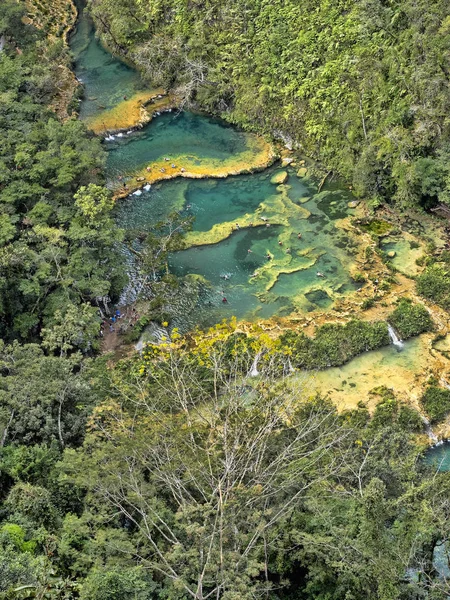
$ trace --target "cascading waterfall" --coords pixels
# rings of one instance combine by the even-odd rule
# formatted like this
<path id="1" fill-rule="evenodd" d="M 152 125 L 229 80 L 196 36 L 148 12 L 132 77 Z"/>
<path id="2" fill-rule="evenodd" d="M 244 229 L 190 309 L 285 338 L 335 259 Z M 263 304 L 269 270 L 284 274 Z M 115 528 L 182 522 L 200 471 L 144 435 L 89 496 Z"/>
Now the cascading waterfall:
<path id="1" fill-rule="evenodd" d="M 158 344 L 170 340 L 170 335 L 167 329 L 160 326 L 155 322 L 151 322 L 146 328 L 145 333 L 137 343 L 134 348 L 138 351 L 141 352 L 147 343 Z"/>
<path id="2" fill-rule="evenodd" d="M 248 373 L 249 378 L 250 377 L 257 377 L 260 373 L 257 368 L 258 363 L 261 356 L 261 352 L 258 352 L 255 357 L 251 367 Z"/>
<path id="3" fill-rule="evenodd" d="M 450 384 L 443 378 L 441 378 L 440 383 L 443 387 L 449 390 L 450 390 Z"/>
<path id="4" fill-rule="evenodd" d="M 436 436 L 432 430 L 429 420 L 424 416 L 422 416 L 422 420 L 425 426 L 425 430 L 429 438 L 433 443 L 434 445 L 438 445 L 439 441 L 437 436 Z"/>
<path id="5" fill-rule="evenodd" d="M 393 327 L 388 323 L 388 328 L 389 336 L 393 345 L 397 348 L 398 351 L 402 350 L 404 345 L 402 340 L 398 337 Z"/>

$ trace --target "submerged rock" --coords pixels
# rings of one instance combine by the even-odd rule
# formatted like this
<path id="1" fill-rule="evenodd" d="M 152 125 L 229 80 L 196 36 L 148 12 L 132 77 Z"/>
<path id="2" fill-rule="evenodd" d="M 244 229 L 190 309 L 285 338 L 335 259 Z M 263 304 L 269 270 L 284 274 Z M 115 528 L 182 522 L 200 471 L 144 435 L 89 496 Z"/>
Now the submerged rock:
<path id="1" fill-rule="evenodd" d="M 288 173 L 286 171 L 282 171 L 273 175 L 270 180 L 271 183 L 276 185 L 283 184 L 287 181 L 288 177 Z"/>
<path id="2" fill-rule="evenodd" d="M 387 257 L 390 258 L 394 258 L 396 255 L 396 251 L 392 250 L 387 252 Z"/>

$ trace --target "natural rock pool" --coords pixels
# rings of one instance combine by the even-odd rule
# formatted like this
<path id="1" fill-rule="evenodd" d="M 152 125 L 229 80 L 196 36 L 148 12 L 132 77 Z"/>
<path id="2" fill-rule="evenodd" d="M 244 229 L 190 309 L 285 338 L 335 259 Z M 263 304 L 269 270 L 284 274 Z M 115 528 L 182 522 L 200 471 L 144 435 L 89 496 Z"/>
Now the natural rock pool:
<path id="1" fill-rule="evenodd" d="M 353 212 L 347 205 L 352 198 L 345 189 L 328 190 L 318 194 L 315 183 L 297 175 L 298 168 L 274 166 L 260 172 L 221 178 L 189 179 L 185 177 L 153 184 L 149 190 L 142 190 L 118 201 L 116 215 L 121 228 L 144 231 L 174 211 L 194 217 L 193 231 L 187 235 L 188 249 L 170 256 L 170 270 L 177 276 L 195 275 L 202 288 L 196 300 L 196 318 L 192 318 L 192 302 L 185 302 L 187 315 L 178 315 L 192 325 L 213 323 L 232 316 L 248 320 L 330 308 L 337 299 L 358 288 L 349 275 L 358 249 L 358 239 L 349 227 L 343 229 L 342 220 Z M 172 175 L 172 165 L 201 177 L 246 171 L 267 163 L 267 144 L 259 138 L 239 131 L 219 120 L 200 114 L 171 112 L 161 115 L 140 130 L 109 137 L 107 171 L 110 186 L 116 188 L 140 175 L 148 173 L 147 167 L 158 173 L 162 163 L 168 176 Z M 82 102 L 80 116 L 85 119 L 118 105 L 127 97 L 137 92 L 141 84 L 135 71 L 112 57 L 97 41 L 90 20 L 82 14 L 72 45 L 76 60 L 76 73 L 85 86 L 86 100 Z M 278 174 L 287 181 L 280 185 L 271 181 Z"/>
<path id="2" fill-rule="evenodd" d="M 326 184 L 321 192 L 303 164 L 275 163 L 271 145 L 257 136 L 239 131 L 220 120 L 201 114 L 173 110 L 160 115 L 152 109 L 153 120 L 141 128 L 129 100 L 139 104 L 150 95 L 134 70 L 111 56 L 97 41 L 91 21 L 82 13 L 71 44 L 76 60 L 76 74 L 85 85 L 85 98 L 80 107 L 80 117 L 106 140 L 108 185 L 116 192 L 116 220 L 135 240 L 174 211 L 193 218 L 193 229 L 186 235 L 186 249 L 169 256 L 169 270 L 182 282 L 170 301 L 170 327 L 178 326 L 184 332 L 198 326 L 209 326 L 234 316 L 243 321 L 271 320 L 269 327 L 306 327 L 307 335 L 314 335 L 315 326 L 327 320 L 347 320 L 355 316 L 382 321 L 396 304 L 399 294 L 412 291 L 411 280 L 398 274 L 396 288 L 368 313 L 363 312 L 362 305 L 365 298 L 369 301 L 379 276 L 389 277 L 389 272 L 378 258 L 378 268 L 359 295 L 355 276 L 365 261 L 365 250 L 373 251 L 377 242 L 352 226 L 350 218 L 358 211 L 351 193 L 337 184 Z M 362 398 L 373 408 L 376 401 L 369 392 L 380 384 L 392 388 L 401 399 L 418 406 L 423 383 L 431 373 L 438 374 L 447 368 L 447 360 L 433 349 L 431 336 L 406 343 L 401 353 L 393 346 L 362 355 L 341 368 L 327 369 L 308 379 L 305 388 L 313 393 L 328 393 L 341 409 L 355 407 Z M 395 268 L 407 275 L 418 272 L 416 260 L 424 252 L 413 236 L 398 231 L 390 233 L 379 245 Z M 131 282 L 122 299 L 124 304 L 135 300 L 133 260 L 128 256 Z M 119 134 L 115 126 L 129 121 Z M 278 319 L 289 316 L 289 322 Z"/>

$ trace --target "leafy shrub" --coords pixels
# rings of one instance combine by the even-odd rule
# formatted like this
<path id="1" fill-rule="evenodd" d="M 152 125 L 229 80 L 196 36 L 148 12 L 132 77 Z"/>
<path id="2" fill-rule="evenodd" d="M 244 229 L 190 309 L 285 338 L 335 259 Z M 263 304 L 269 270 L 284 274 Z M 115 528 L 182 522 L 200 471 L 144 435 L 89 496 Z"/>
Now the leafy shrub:
<path id="1" fill-rule="evenodd" d="M 339 366 L 345 363 L 355 356 L 363 352 L 375 349 L 389 344 L 389 337 L 386 323 L 372 323 L 356 320 L 352 320 L 344 325 L 338 324 L 325 324 L 318 328 L 315 338 L 310 338 L 302 332 L 285 334 L 281 339 L 282 344 L 290 349 L 293 365 L 299 368 L 312 369 L 321 369 L 333 366 Z"/>
<path id="2" fill-rule="evenodd" d="M 430 331 L 433 327 L 433 322 L 427 309 L 422 304 L 413 304 L 410 300 L 402 299 L 397 307 L 390 316 L 388 320 L 397 331 L 402 339 L 406 339 L 420 334 L 426 331 Z"/>
<path id="3" fill-rule="evenodd" d="M 366 278 L 363 273 L 359 272 L 357 272 L 352 275 L 352 277 L 353 281 L 357 283 L 364 283 L 366 280 Z"/>
<path id="4" fill-rule="evenodd" d="M 373 307 L 375 303 L 375 300 L 372 296 L 371 298 L 367 298 L 363 301 L 361 306 L 362 310 L 367 310 Z"/>
<path id="5" fill-rule="evenodd" d="M 380 392 L 384 399 L 377 404 L 372 420 L 371 427 L 378 429 L 389 427 L 393 427 L 404 431 L 415 432 L 420 432 L 423 428 L 423 423 L 419 413 L 412 408 L 404 404 L 399 403 L 393 394 L 391 390 L 385 390 Z"/>
<path id="6" fill-rule="evenodd" d="M 433 265 L 429 267 L 417 278 L 416 287 L 417 292 L 422 296 L 432 301 L 446 309 L 450 309 L 450 275 L 445 269 L 437 265 Z"/>
<path id="7" fill-rule="evenodd" d="M 431 384 L 425 391 L 421 399 L 421 404 L 428 416 L 431 423 L 441 422 L 450 411 L 450 390 L 444 389 Z"/>
<path id="8" fill-rule="evenodd" d="M 103 571 L 94 569 L 90 572 L 83 585 L 81 593 L 81 599 L 86 600 L 148 600 L 154 596 L 156 585 L 145 572 L 140 567 L 135 568 L 117 568 Z"/>

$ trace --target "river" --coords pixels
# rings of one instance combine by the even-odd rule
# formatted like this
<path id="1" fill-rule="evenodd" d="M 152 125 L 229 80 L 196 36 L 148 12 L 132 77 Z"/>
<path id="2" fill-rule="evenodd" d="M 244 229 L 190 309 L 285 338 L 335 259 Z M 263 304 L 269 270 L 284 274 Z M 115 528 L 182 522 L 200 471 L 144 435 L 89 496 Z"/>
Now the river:
<path id="1" fill-rule="evenodd" d="M 342 229 L 340 221 L 353 213 L 347 204 L 353 198 L 347 190 L 335 186 L 318 193 L 315 181 L 297 175 L 298 168 L 282 167 L 279 163 L 261 172 L 218 178 L 190 179 L 182 178 L 161 182 L 117 202 L 116 218 L 120 226 L 138 232 L 147 230 L 174 210 L 194 218 L 193 230 L 187 237 L 189 248 L 170 257 L 170 271 L 178 276 L 191 276 L 190 290 L 196 289 L 195 299 L 189 294 L 180 298 L 173 316 L 177 324 L 185 330 L 195 325 L 210 325 L 233 315 L 239 319 L 252 320 L 290 314 L 296 311 L 309 312 L 331 308 L 335 301 L 358 288 L 349 275 L 358 246 L 358 237 Z M 169 158 L 167 167 L 194 164 L 203 165 L 206 173 L 233 160 L 237 165 L 250 163 L 256 151 L 256 137 L 242 132 L 215 118 L 189 112 L 171 112 L 159 116 L 142 129 L 118 136 L 105 143 L 108 151 L 107 174 L 110 187 L 117 186 L 119 178 L 130 179 L 148 165 Z M 76 59 L 76 74 L 85 87 L 85 98 L 80 107 L 80 118 L 88 120 L 116 106 L 143 88 L 137 72 L 110 55 L 98 42 L 90 19 L 82 14 L 70 45 Z M 285 184 L 271 183 L 273 176 L 287 173 Z M 132 300 L 132 287 L 126 300 Z"/>
<path id="2" fill-rule="evenodd" d="M 306 176 L 302 165 L 282 165 L 278 162 L 263 170 L 225 177 L 217 177 L 224 164 L 231 174 L 236 169 L 246 170 L 268 143 L 208 115 L 172 111 L 158 116 L 143 128 L 125 131 L 119 135 L 103 135 L 108 154 L 107 167 L 108 186 L 116 189 L 120 180 L 133 184 L 139 174 L 162 164 L 171 178 L 174 164 L 177 178 L 142 186 L 117 202 L 115 214 L 118 224 L 136 239 L 174 211 L 193 218 L 193 229 L 186 237 L 188 248 L 169 256 L 169 268 L 181 283 L 166 311 L 171 325 L 187 331 L 197 326 L 210 326 L 232 316 L 248 321 L 287 316 L 312 317 L 332 311 L 345 297 L 354 299 L 358 307 L 357 286 L 350 274 L 361 248 L 360 237 L 348 222 L 354 211 L 348 204 L 355 198 L 339 184 L 327 185 L 319 194 L 315 180 Z M 369 398 L 371 388 L 381 385 L 394 388 L 399 397 L 417 406 L 428 364 L 432 361 L 430 339 L 423 337 L 408 343 L 400 354 L 393 346 L 362 355 L 341 368 L 323 371 L 307 384 L 319 393 L 329 393 L 340 408 L 352 408 L 363 398 Z M 76 75 L 85 85 L 85 97 L 80 107 L 80 117 L 89 123 L 111 110 L 120 113 L 125 100 L 144 93 L 145 87 L 135 70 L 110 55 L 96 39 L 92 21 L 82 13 L 70 44 L 76 60 Z M 412 245 L 387 238 L 385 243 L 397 250 L 401 264 L 406 264 Z M 135 299 L 133 260 L 128 255 L 131 284 L 124 292 L 122 301 L 127 304 Z M 216 177 L 190 178 L 181 175 L 181 167 L 195 171 L 194 175 L 214 173 Z"/>

